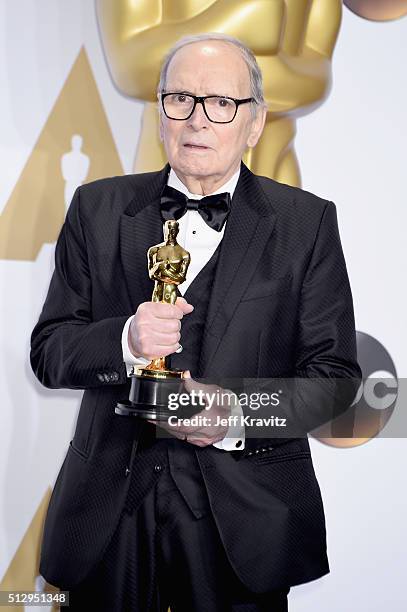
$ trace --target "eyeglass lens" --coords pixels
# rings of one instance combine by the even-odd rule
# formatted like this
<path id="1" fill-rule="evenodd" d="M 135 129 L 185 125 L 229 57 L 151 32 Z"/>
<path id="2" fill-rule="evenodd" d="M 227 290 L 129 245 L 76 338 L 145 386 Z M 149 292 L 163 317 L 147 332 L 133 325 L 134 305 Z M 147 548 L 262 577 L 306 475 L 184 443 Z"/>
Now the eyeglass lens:
<path id="1" fill-rule="evenodd" d="M 220 96 L 212 96 L 205 99 L 204 103 L 207 115 L 212 121 L 223 122 L 227 122 L 234 118 L 236 110 L 236 105 L 234 101 Z M 176 93 L 166 96 L 163 100 L 164 109 L 168 117 L 175 119 L 184 119 L 188 118 L 194 105 L 194 97 L 185 94 Z"/>

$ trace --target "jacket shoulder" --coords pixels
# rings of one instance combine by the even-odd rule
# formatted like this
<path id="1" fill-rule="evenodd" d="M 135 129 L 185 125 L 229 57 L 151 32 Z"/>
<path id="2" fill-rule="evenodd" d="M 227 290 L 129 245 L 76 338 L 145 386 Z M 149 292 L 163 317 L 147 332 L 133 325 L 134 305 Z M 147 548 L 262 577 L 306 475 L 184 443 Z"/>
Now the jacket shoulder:
<path id="1" fill-rule="evenodd" d="M 91 198 L 114 194 L 119 196 L 123 196 L 124 200 L 127 195 L 134 196 L 138 189 L 143 187 L 156 179 L 160 172 L 148 172 L 144 173 L 123 175 L 103 178 L 81 185 L 80 189 L 81 197 L 87 198 Z"/>
<path id="2" fill-rule="evenodd" d="M 292 212 L 293 208 L 297 209 L 302 213 L 314 214 L 319 216 L 323 213 L 330 201 L 311 192 L 298 187 L 279 182 L 267 177 L 261 176 L 256 176 L 263 191 L 267 197 L 272 199 L 273 207 L 277 208 L 277 212 Z"/>
<path id="3" fill-rule="evenodd" d="M 107 215 L 112 219 L 116 216 L 120 216 L 135 197 L 145 198 L 149 199 L 155 188 L 162 178 L 162 171 L 152 172 L 109 177 L 100 179 L 82 185 L 76 190 L 68 211 L 68 216 L 80 211 L 81 220 L 94 222 L 95 218 L 100 214 L 104 217 Z"/>

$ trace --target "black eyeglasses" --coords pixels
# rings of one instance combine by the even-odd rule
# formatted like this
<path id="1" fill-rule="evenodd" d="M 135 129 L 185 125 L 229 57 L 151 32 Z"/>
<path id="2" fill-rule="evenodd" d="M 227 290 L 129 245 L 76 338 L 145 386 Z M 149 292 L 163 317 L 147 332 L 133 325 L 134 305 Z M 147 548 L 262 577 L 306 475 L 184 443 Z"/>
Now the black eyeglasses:
<path id="1" fill-rule="evenodd" d="M 242 104 L 251 102 L 255 102 L 254 98 L 237 99 L 225 96 L 196 96 L 179 92 L 167 92 L 161 94 L 161 102 L 165 115 L 170 119 L 183 121 L 190 118 L 194 111 L 197 103 L 201 103 L 203 107 L 206 117 L 212 122 L 217 123 L 229 123 L 233 121 L 237 113 L 238 107 Z"/>

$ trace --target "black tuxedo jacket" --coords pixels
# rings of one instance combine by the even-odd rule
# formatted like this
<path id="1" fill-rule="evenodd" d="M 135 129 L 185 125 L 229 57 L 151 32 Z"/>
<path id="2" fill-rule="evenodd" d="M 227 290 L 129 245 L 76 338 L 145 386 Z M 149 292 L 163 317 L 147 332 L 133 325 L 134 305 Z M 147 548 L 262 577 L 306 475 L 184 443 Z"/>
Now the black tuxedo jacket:
<path id="1" fill-rule="evenodd" d="M 136 451 L 140 422 L 114 414 L 116 401 L 128 397 L 130 387 L 122 357 L 121 338 L 124 323 L 141 302 L 151 300 L 152 284 L 148 276 L 146 250 L 162 240 L 162 222 L 159 210 L 160 192 L 167 179 L 168 166 L 161 171 L 100 180 L 77 188 L 56 246 L 55 269 L 43 309 L 31 337 L 31 365 L 40 382 L 48 388 L 84 389 L 76 428 L 54 488 L 45 523 L 40 570 L 48 582 L 69 590 L 82 581 L 101 557 L 117 525 L 129 485 L 128 470 Z M 356 358 L 354 321 L 352 299 L 338 231 L 335 205 L 300 189 L 254 175 L 242 164 L 219 256 L 201 349 L 199 369 L 203 377 L 322 377 L 329 381 L 358 379 L 361 374 Z M 329 572 L 323 507 L 307 438 L 275 438 L 271 430 L 269 439 L 247 438 L 245 450 L 232 453 L 211 447 L 195 447 L 211 505 L 227 553 L 239 577 L 256 593 L 312 580 Z M 295 408 L 300 415 L 312 414 L 314 424 L 327 420 L 324 401 L 308 402 L 301 397 Z"/>

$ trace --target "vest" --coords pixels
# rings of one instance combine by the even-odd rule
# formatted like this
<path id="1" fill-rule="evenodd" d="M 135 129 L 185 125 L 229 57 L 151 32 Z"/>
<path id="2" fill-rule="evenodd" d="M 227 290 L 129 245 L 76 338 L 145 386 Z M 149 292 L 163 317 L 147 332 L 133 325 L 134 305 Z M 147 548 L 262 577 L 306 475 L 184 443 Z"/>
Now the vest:
<path id="1" fill-rule="evenodd" d="M 139 437 L 137 450 L 131 470 L 131 480 L 125 505 L 128 512 L 136 511 L 143 499 L 155 484 L 163 469 L 169 469 L 175 485 L 196 518 L 202 518 L 210 509 L 209 503 L 204 482 L 196 455 L 194 445 L 174 437 L 160 437 L 159 428 L 152 424 L 144 422 Z M 220 243 L 210 259 L 190 285 L 183 296 L 194 305 L 194 311 L 182 319 L 180 342 L 183 348 L 181 353 L 171 355 L 169 360 L 171 368 L 190 370 L 192 378 L 199 376 L 199 364 L 202 340 L 211 293 L 221 244 Z"/>

